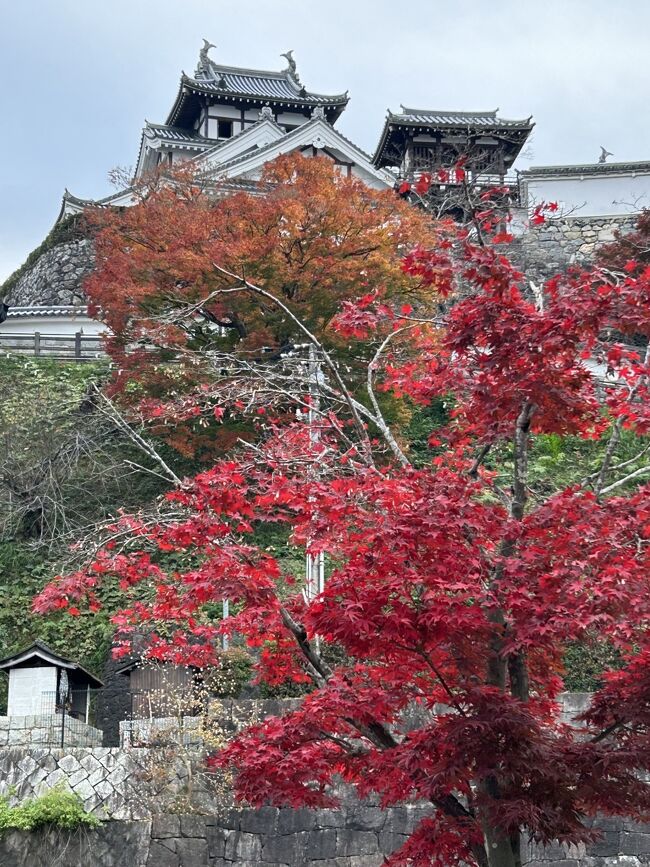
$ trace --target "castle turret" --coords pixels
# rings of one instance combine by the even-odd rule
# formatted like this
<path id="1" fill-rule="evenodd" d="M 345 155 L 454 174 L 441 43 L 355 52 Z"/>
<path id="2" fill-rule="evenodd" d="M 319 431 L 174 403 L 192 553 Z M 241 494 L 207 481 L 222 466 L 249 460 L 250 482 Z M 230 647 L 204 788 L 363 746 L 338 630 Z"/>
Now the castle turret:
<path id="1" fill-rule="evenodd" d="M 435 174 L 441 170 L 451 172 L 449 182 L 454 183 L 453 168 L 463 156 L 465 173 L 471 181 L 489 177 L 502 181 L 523 147 L 534 125 L 530 117 L 522 120 L 509 120 L 498 117 L 496 111 L 476 112 L 442 111 L 407 108 L 403 106 L 401 113 L 388 113 L 373 160 L 375 166 L 379 168 L 387 167 L 397 169 L 401 179 L 412 180 L 424 172 Z"/>

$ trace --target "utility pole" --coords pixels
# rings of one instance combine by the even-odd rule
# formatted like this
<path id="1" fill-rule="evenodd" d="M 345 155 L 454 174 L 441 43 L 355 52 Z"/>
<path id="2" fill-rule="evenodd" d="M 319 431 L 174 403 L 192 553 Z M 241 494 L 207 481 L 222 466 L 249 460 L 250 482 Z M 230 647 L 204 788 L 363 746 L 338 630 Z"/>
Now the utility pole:
<path id="1" fill-rule="evenodd" d="M 222 620 L 226 620 L 229 616 L 229 599 L 224 598 L 222 602 Z M 229 647 L 229 638 L 225 633 L 222 637 L 222 648 L 225 652 Z"/>
<path id="2" fill-rule="evenodd" d="M 315 347 L 310 343 L 309 348 L 309 401 L 308 424 L 310 443 L 317 443 L 320 437 L 316 424 L 320 406 L 320 395 L 319 388 L 323 375 Z M 322 552 L 315 556 L 307 553 L 306 558 L 306 576 L 304 596 L 306 603 L 310 602 L 324 590 L 324 556 Z"/>

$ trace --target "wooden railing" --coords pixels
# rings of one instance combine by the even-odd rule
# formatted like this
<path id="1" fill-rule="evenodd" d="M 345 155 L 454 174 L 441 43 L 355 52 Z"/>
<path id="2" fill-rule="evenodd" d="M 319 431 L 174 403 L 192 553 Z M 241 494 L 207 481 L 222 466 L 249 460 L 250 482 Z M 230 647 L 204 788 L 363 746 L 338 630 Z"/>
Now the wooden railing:
<path id="1" fill-rule="evenodd" d="M 0 330 L 0 353 L 12 353 L 60 360 L 83 361 L 91 361 L 105 356 L 102 337 L 94 335 L 86 335 L 80 332 L 67 335 L 54 335 L 37 332 L 29 334 L 19 334 L 5 333 Z"/>

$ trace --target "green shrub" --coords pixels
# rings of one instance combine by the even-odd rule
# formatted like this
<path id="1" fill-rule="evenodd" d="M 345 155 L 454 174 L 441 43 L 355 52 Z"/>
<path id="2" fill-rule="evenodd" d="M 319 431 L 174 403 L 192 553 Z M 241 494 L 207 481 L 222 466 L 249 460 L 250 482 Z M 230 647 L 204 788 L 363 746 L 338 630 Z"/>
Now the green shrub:
<path id="1" fill-rule="evenodd" d="M 621 664 L 620 654 L 613 646 L 604 641 L 594 640 L 590 642 L 576 642 L 568 645 L 564 655 L 564 684 L 567 691 L 584 692 L 591 692 L 599 688 L 602 684 L 602 675 L 604 671 L 619 668 Z"/>
<path id="2" fill-rule="evenodd" d="M 224 698 L 236 698 L 251 679 L 253 665 L 253 661 L 248 653 L 242 648 L 234 647 L 220 654 L 220 667 L 209 674 L 209 687 L 212 694 Z"/>
<path id="3" fill-rule="evenodd" d="M 0 797 L 0 835 L 9 830 L 31 831 L 46 827 L 72 831 L 81 827 L 96 828 L 101 823 L 96 817 L 86 812 L 78 795 L 63 786 L 57 786 L 38 797 L 23 802 L 14 806 L 10 806 L 8 797 Z"/>

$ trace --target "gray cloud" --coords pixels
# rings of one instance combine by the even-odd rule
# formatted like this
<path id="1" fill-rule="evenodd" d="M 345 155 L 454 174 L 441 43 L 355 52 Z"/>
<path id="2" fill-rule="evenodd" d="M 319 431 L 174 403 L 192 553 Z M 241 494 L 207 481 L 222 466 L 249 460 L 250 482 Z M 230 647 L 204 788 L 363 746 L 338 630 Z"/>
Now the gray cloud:
<path id="1" fill-rule="evenodd" d="M 226 64 L 280 69 L 280 53 L 293 47 L 302 79 L 313 91 L 336 92 L 349 88 L 353 100 L 339 123 L 341 130 L 366 150 L 374 150 L 387 106 L 397 110 L 399 104 L 448 109 L 499 109 L 504 117 L 534 116 L 537 123 L 532 145 L 534 164 L 593 161 L 604 143 L 617 160 L 650 158 L 650 116 L 646 107 L 650 70 L 645 60 L 650 22 L 650 5 L 644 0 L 623 0 L 617 6 L 604 0 L 409 0 L 408 4 L 385 0 L 116 0 L 101 3 L 89 0 L 3 0 L 0 15 L 0 70 L 2 75 L 0 161 L 0 280 L 7 276 L 42 239 L 55 220 L 65 186 L 82 196 L 98 196 L 111 192 L 106 175 L 113 166 L 134 164 L 143 120 L 163 121 L 174 98 L 181 69 L 192 71 L 203 35 L 218 44 L 214 56 Z"/>

